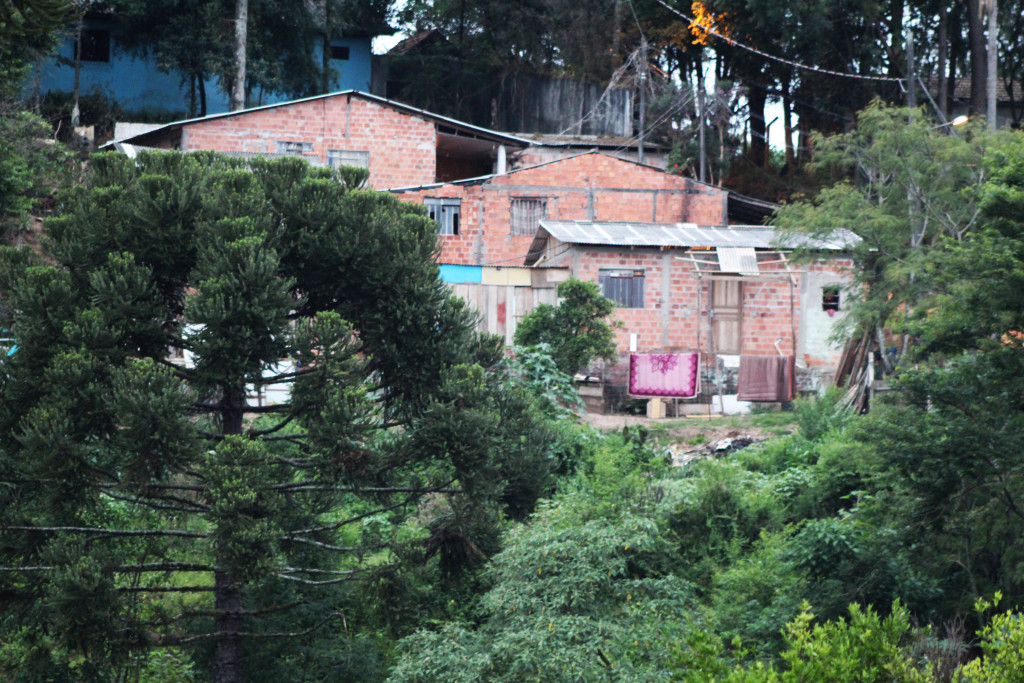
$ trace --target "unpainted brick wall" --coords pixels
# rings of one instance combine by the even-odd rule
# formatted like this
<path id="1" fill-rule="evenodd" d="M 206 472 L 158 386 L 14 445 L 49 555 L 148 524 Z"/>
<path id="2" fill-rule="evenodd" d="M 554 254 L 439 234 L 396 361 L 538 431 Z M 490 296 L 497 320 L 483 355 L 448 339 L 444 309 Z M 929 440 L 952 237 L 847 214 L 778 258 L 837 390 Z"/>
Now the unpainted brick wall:
<path id="1" fill-rule="evenodd" d="M 429 184 L 435 182 L 436 164 L 436 135 L 434 123 L 355 96 L 338 95 L 188 123 L 183 137 L 184 151 L 209 150 L 225 152 L 276 153 L 278 141 L 312 142 L 311 158 L 327 164 L 327 150 L 369 151 L 370 186 L 380 189 Z"/>
<path id="2" fill-rule="evenodd" d="M 727 223 L 725 191 L 596 152 L 494 177 L 481 184 L 451 184 L 441 187 L 397 193 L 402 200 L 421 202 L 424 197 L 462 197 L 462 226 L 460 236 L 442 236 L 441 262 L 469 265 L 522 265 L 533 239 L 532 235 L 511 235 L 511 201 L 516 198 L 546 199 L 546 218 L 561 220 L 585 220 L 656 223 L 694 222 L 703 225 L 723 225 Z"/>

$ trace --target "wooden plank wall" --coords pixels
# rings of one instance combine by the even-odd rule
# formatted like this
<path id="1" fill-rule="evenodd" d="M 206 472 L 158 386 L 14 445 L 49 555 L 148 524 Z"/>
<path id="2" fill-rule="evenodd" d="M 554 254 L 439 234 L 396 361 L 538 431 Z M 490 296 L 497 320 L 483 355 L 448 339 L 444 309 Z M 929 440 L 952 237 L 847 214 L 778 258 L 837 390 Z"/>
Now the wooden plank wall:
<path id="1" fill-rule="evenodd" d="M 480 314 L 479 331 L 503 336 L 507 345 L 512 345 L 517 324 L 539 303 L 557 304 L 557 295 L 555 287 L 545 287 L 537 288 L 521 286 L 472 283 L 451 284 L 454 294 L 468 303 L 470 307 Z"/>

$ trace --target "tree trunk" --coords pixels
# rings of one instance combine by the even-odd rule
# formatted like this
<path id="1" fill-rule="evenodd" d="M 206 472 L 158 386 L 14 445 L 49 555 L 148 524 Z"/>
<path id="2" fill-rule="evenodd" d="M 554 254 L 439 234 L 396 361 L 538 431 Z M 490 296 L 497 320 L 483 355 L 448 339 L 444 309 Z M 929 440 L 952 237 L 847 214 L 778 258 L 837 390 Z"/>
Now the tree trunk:
<path id="1" fill-rule="evenodd" d="M 214 595 L 217 614 L 215 619 L 214 683 L 241 683 L 241 644 L 243 595 L 233 570 L 222 549 L 218 548 L 217 557 L 218 570 L 215 575 Z M 224 435 L 242 434 L 246 401 L 244 387 L 226 388 L 220 407 L 222 423 L 221 430 Z"/>
<path id="2" fill-rule="evenodd" d="M 235 30 L 234 37 L 234 49 L 235 71 L 231 89 L 229 106 L 231 111 L 235 111 L 243 109 L 245 105 L 246 79 L 247 30 L 248 12 L 248 0 L 236 0 L 234 26 Z"/>
<path id="3" fill-rule="evenodd" d="M 937 85 L 935 98 L 942 116 L 945 117 L 948 113 L 947 75 L 948 47 L 948 8 L 944 7 L 940 9 L 940 15 L 938 31 L 938 46 Z"/>
<path id="4" fill-rule="evenodd" d="M 985 46 L 985 39 L 981 15 L 980 0 L 968 0 L 967 4 L 968 12 L 968 38 L 970 53 L 971 90 L 969 112 L 970 116 L 977 116 L 983 114 L 985 110 L 986 51 Z"/>
<path id="5" fill-rule="evenodd" d="M 998 50 L 998 28 L 997 17 L 998 11 L 997 0 L 987 0 L 988 27 L 987 46 L 987 79 L 986 98 L 987 102 L 986 115 L 989 130 L 995 130 L 997 126 L 997 102 L 996 91 L 998 66 L 997 62 Z"/>
<path id="6" fill-rule="evenodd" d="M 795 171 L 795 156 L 793 142 L 792 107 L 789 91 L 790 86 L 788 82 L 785 85 L 783 101 L 784 134 L 785 138 L 785 162 L 787 171 L 786 176 L 791 178 Z"/>
<path id="7" fill-rule="evenodd" d="M 764 114 L 767 97 L 767 91 L 763 86 L 755 84 L 748 84 L 748 90 L 747 95 L 749 111 L 750 133 L 750 150 L 749 157 L 755 165 L 763 167 L 767 156 L 766 122 Z"/>
<path id="8" fill-rule="evenodd" d="M 80 85 L 82 41 L 83 24 L 84 12 L 80 12 L 76 27 L 76 34 L 74 58 L 73 99 L 73 107 L 71 117 L 72 135 L 74 132 L 74 127 L 80 126 L 80 105 L 79 101 L 80 91 Z"/>
<path id="9" fill-rule="evenodd" d="M 901 71 L 904 56 L 901 51 L 904 34 L 904 0 L 894 0 L 890 3 L 891 9 L 889 15 L 889 32 L 890 40 L 889 51 L 890 55 L 889 66 L 889 75 L 897 78 L 903 75 Z"/>
<path id="10" fill-rule="evenodd" d="M 215 608 L 218 614 L 215 619 L 215 630 L 216 634 L 213 670 L 214 683 L 242 683 L 241 666 L 242 594 L 231 570 L 219 570 L 215 576 Z"/>
<path id="11" fill-rule="evenodd" d="M 621 36 L 624 9 L 622 0 L 615 0 L 613 20 L 612 47 L 613 68 L 620 66 Z"/>
<path id="12" fill-rule="evenodd" d="M 322 0 L 322 48 L 323 52 L 322 59 L 322 73 L 321 92 L 325 94 L 331 91 L 331 46 L 332 34 L 330 22 L 330 0 Z"/>
<path id="13" fill-rule="evenodd" d="M 207 103 L 205 83 L 205 73 L 201 72 L 197 75 L 197 79 L 199 94 L 199 116 L 202 117 L 207 115 Z"/>

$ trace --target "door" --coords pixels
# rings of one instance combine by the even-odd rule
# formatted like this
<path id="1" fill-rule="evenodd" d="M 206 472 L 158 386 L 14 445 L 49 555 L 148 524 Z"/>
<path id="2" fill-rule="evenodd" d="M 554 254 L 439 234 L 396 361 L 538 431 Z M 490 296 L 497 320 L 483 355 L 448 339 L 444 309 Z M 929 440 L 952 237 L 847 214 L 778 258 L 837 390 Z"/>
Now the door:
<path id="1" fill-rule="evenodd" d="M 741 350 L 742 290 L 742 282 L 738 280 L 723 280 L 711 280 L 711 295 L 712 331 L 715 352 L 721 354 L 740 354 Z"/>

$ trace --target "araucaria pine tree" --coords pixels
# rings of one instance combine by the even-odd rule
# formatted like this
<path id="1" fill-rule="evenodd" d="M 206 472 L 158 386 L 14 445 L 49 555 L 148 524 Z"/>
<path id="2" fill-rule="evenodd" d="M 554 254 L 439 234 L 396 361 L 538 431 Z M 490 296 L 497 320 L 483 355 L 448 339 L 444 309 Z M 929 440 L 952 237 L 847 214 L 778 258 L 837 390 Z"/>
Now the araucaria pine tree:
<path id="1" fill-rule="evenodd" d="M 85 183 L 62 197 L 60 215 L 48 222 L 42 252 L 24 249 L 0 251 L 0 286 L 18 348 L 0 366 L 0 670 L 8 680 L 109 680 L 151 647 L 187 656 L 219 683 L 253 680 L 270 673 L 252 662 L 289 637 L 343 630 L 341 589 L 395 561 L 402 521 L 428 493 L 454 510 L 533 504 L 546 462 L 532 433 L 530 409 L 502 390 L 490 369 L 500 355 L 498 344 L 473 332 L 473 317 L 438 281 L 436 227 L 420 210 L 381 193 L 357 189 L 367 176 L 354 168 L 338 176 L 295 159 L 241 161 L 207 153 L 94 156 Z M 415 542 L 455 563 L 474 546 L 470 534 L 448 526 L 433 537 Z M 269 385 L 291 387 L 287 402 L 274 404 L 256 399 Z M 171 356 L 178 348 L 195 362 L 180 363 Z M 304 675 L 317 675 L 309 659 Z"/>

